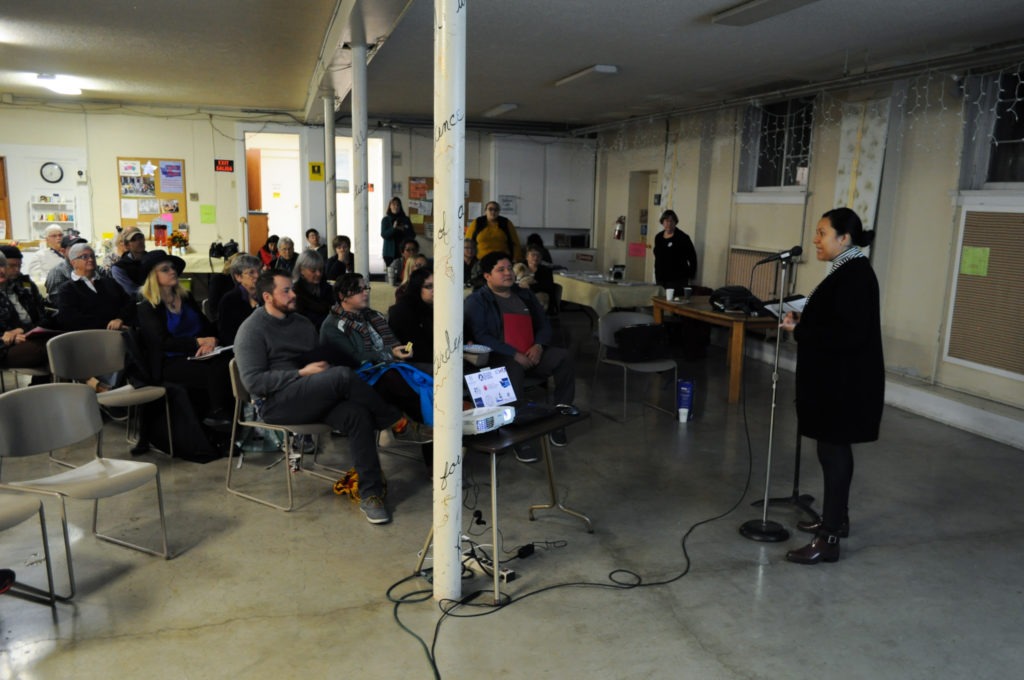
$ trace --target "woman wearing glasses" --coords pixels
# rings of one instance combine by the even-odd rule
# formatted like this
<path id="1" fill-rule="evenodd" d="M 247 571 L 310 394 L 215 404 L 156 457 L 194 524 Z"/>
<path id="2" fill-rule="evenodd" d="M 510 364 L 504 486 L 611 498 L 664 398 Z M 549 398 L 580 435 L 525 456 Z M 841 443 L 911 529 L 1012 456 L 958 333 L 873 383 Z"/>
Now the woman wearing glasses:
<path id="1" fill-rule="evenodd" d="M 476 242 L 478 259 L 482 259 L 491 252 L 503 252 L 511 254 L 513 262 L 520 261 L 523 257 L 520 241 L 515 227 L 510 220 L 500 215 L 500 205 L 492 200 L 485 205 L 485 215 L 478 217 L 467 230 L 465 237 Z"/>

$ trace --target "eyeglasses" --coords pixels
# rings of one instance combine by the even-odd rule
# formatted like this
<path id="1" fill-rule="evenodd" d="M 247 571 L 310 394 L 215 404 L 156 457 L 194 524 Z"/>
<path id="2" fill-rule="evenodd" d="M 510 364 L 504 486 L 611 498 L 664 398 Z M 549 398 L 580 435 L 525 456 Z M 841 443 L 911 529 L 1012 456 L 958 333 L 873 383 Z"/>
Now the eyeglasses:
<path id="1" fill-rule="evenodd" d="M 165 265 L 156 268 L 155 271 L 162 273 L 169 273 L 175 271 L 174 267 L 170 265 Z"/>
<path id="2" fill-rule="evenodd" d="M 408 253 L 412 253 L 416 252 L 416 249 L 412 247 L 407 247 L 403 249 L 403 252 Z"/>
<path id="3" fill-rule="evenodd" d="M 367 285 L 357 288 L 355 292 L 364 292 L 362 291 L 369 292 L 372 288 L 368 285 Z"/>
<path id="4" fill-rule="evenodd" d="M 96 258 L 94 254 L 82 254 L 78 256 L 73 259 L 80 260 L 96 260 Z"/>

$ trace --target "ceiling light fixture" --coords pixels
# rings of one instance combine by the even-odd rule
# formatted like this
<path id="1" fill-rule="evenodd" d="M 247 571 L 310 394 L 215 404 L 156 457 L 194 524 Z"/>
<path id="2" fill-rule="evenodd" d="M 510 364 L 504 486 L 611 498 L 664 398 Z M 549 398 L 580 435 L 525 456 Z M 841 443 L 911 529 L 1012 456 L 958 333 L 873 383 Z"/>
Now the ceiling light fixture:
<path id="1" fill-rule="evenodd" d="M 81 89 L 67 76 L 51 74 L 41 74 L 37 75 L 38 84 L 56 93 L 66 95 L 82 95 Z"/>
<path id="2" fill-rule="evenodd" d="M 482 113 L 482 117 L 491 118 L 497 117 L 514 110 L 518 109 L 518 104 L 512 103 L 502 103 Z"/>
<path id="3" fill-rule="evenodd" d="M 747 26 L 777 16 L 818 0 L 749 0 L 749 1 L 713 15 L 711 19 L 712 23 L 733 26 Z"/>
<path id="4" fill-rule="evenodd" d="M 560 87 L 581 79 L 596 75 L 612 75 L 618 73 L 618 67 L 614 65 L 596 64 L 582 70 L 560 79 L 555 82 L 555 87 Z"/>

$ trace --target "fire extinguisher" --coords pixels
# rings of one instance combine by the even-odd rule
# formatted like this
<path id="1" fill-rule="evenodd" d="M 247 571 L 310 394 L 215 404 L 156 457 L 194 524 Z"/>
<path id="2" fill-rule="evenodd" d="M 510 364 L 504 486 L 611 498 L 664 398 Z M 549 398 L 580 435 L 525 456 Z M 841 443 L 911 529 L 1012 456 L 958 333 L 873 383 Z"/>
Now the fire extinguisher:
<path id="1" fill-rule="evenodd" d="M 624 240 L 625 216 L 620 216 L 615 223 L 613 234 L 613 238 L 616 240 Z"/>

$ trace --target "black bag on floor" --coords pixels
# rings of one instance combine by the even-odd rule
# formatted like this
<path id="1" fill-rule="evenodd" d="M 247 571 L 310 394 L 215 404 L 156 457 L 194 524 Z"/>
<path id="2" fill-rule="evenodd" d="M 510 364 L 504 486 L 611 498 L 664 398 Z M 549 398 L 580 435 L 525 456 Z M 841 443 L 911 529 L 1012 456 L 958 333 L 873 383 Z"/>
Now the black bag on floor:
<path id="1" fill-rule="evenodd" d="M 670 354 L 668 332 L 665 326 L 660 324 L 638 324 L 623 327 L 616 331 L 614 335 L 617 348 L 612 348 L 609 352 L 609 358 L 630 362 L 639 362 L 650 361 L 668 358 Z"/>

